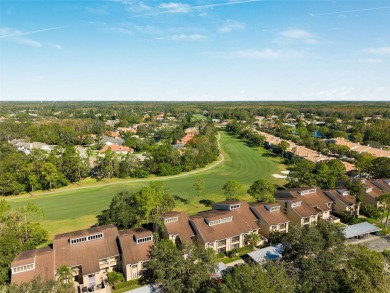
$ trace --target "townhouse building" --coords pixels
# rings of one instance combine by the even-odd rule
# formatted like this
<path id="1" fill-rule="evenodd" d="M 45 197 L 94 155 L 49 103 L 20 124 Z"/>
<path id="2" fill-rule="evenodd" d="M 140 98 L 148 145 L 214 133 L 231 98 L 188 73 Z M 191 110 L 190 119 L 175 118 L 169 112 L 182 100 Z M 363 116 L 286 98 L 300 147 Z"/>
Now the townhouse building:
<path id="1" fill-rule="evenodd" d="M 45 282 L 56 279 L 56 272 L 63 266 L 69 267 L 73 277 L 74 286 L 77 292 L 110 292 L 106 285 L 107 273 L 113 271 L 123 271 L 127 280 L 131 280 L 139 277 L 143 269 L 143 263 L 148 260 L 148 251 L 153 242 L 152 232 L 144 229 L 130 229 L 119 232 L 115 226 L 111 225 L 106 225 L 67 233 L 56 235 L 51 246 L 21 252 L 11 264 L 11 283 L 29 282 L 40 276 Z"/>
<path id="2" fill-rule="evenodd" d="M 250 205 L 250 208 L 257 218 L 258 224 L 260 228 L 260 233 L 269 239 L 270 234 L 275 231 L 288 233 L 289 220 L 281 208 L 281 205 L 278 203 L 255 203 Z"/>
<path id="3" fill-rule="evenodd" d="M 357 202 L 356 197 L 351 194 L 350 191 L 344 188 L 338 188 L 336 189 L 332 189 L 324 190 L 324 192 L 333 202 L 332 211 L 338 214 L 339 214 L 343 212 L 348 212 L 354 215 L 359 215 L 360 207 L 360 203 Z"/>
<path id="4" fill-rule="evenodd" d="M 301 205 L 297 204 L 292 206 L 292 208 L 300 206 L 302 207 L 309 206 L 317 212 L 318 218 L 326 220 L 330 217 L 330 213 L 332 208 L 332 200 L 325 195 L 320 188 L 316 187 L 309 187 L 307 188 L 292 188 L 292 189 L 276 191 L 275 193 L 275 197 L 279 202 L 283 202 L 284 204 L 288 201 L 294 200 L 295 203 L 301 201 L 305 204 Z M 313 214 L 314 216 L 314 211 L 311 211 Z M 306 210 L 309 211 L 309 209 Z"/>
<path id="5" fill-rule="evenodd" d="M 365 179 L 361 179 L 362 185 L 365 190 L 362 197 L 362 206 L 367 205 L 373 205 L 377 207 L 383 206 L 380 200 L 381 195 L 390 193 L 390 179 L 370 179 L 372 180 Z"/>
<path id="6" fill-rule="evenodd" d="M 257 222 L 257 219 L 254 214 L 250 211 L 248 203 L 243 201 L 228 200 L 220 203 L 213 204 L 213 209 L 190 217 L 190 224 L 195 233 L 195 240 L 201 247 L 214 249 L 217 253 L 221 253 L 242 247 L 248 244 L 247 238 L 250 233 L 259 233 L 260 228 Z M 265 238 L 261 237 L 261 243 L 265 242 Z"/>
<path id="7" fill-rule="evenodd" d="M 176 244 L 188 243 L 192 243 L 194 239 L 195 234 L 191 226 L 189 217 L 186 213 L 182 212 L 173 211 L 164 214 L 161 218 L 163 227 L 161 230 L 162 238 L 168 239 L 172 241 Z"/>

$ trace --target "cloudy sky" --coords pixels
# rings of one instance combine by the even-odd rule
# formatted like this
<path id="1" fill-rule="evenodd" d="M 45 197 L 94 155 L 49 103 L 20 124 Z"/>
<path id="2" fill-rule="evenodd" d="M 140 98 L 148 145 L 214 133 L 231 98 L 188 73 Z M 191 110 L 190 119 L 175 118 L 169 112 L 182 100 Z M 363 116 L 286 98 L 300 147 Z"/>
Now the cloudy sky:
<path id="1" fill-rule="evenodd" d="M 223 100 L 390 100 L 390 1 L 367 1 L 351 0 L 337 1 L 315 0 L 300 1 L 256 0 L 220 0 L 168 1 L 146 0 L 76 1 L 44 0 L 38 1 L 0 0 L 0 100 L 178 100 L 182 101 Z"/>

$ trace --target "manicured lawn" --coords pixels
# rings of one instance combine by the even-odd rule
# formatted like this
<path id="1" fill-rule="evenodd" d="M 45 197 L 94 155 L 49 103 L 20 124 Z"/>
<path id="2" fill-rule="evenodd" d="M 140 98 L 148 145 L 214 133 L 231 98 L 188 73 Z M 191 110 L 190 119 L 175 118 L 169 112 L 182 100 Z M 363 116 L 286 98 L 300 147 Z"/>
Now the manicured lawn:
<path id="1" fill-rule="evenodd" d="M 193 115 L 191 120 L 196 121 L 206 121 L 207 119 L 207 117 L 201 114 L 195 114 Z"/>
<path id="2" fill-rule="evenodd" d="M 203 200 L 220 201 L 225 199 L 221 189 L 227 180 L 238 180 L 244 187 L 240 195 L 242 199 L 250 200 L 251 198 L 245 192 L 252 182 L 260 178 L 266 178 L 281 186 L 285 183 L 285 179 L 277 179 L 271 176 L 287 168 L 280 162 L 280 158 L 272 156 L 262 148 L 252 148 L 247 146 L 241 141 L 222 132 L 221 147 L 226 161 L 209 170 L 183 177 L 164 180 L 164 184 L 172 194 L 189 200 L 188 204 L 176 200 L 176 210 L 183 210 L 191 214 L 210 208 L 199 202 Z M 96 223 L 96 215 L 108 207 L 112 197 L 121 191 L 126 190 L 135 191 L 148 184 L 152 180 L 157 180 L 162 178 L 155 177 L 141 182 L 128 182 L 114 185 L 93 187 L 77 190 L 71 190 L 63 192 L 23 198 L 15 198 L 9 201 L 13 207 L 19 207 L 31 202 L 38 206 L 44 213 L 44 218 L 39 220 L 44 228 L 48 230 L 51 238 L 55 234 L 86 228 Z M 197 176 L 203 176 L 205 180 L 205 191 L 201 197 L 196 196 L 193 184 Z"/>

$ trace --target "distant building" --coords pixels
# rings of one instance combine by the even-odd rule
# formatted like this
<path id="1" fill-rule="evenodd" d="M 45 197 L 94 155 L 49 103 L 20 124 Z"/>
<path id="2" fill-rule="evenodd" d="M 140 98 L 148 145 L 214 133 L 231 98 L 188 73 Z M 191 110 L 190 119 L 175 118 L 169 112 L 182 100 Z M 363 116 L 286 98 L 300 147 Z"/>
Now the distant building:
<path id="1" fill-rule="evenodd" d="M 104 154 L 108 149 L 112 150 L 114 153 L 119 154 L 124 154 L 133 153 L 134 151 L 134 149 L 126 146 L 114 145 L 106 145 L 101 149 L 99 151 L 100 154 Z"/>

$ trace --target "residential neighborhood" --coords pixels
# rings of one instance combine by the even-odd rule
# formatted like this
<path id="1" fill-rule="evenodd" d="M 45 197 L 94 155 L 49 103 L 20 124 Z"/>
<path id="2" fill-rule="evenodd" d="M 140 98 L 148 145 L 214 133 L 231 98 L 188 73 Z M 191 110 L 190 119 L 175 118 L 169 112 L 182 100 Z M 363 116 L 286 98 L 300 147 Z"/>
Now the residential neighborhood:
<path id="1" fill-rule="evenodd" d="M 154 223 L 153 230 L 138 228 L 119 230 L 113 225 L 98 226 L 83 230 L 56 235 L 51 246 L 21 252 L 11 263 L 11 283 L 29 282 L 40 276 L 46 281 L 55 279 L 57 272 L 64 265 L 71 269 L 76 292 L 108 292 L 107 273 L 114 271 L 122 271 L 126 281 L 139 279 L 144 271 L 144 265 L 149 259 L 150 251 L 154 243 L 155 231 L 163 238 L 172 241 L 175 245 L 180 246 L 190 243 L 195 243 L 204 249 L 210 249 L 219 255 L 249 246 L 252 238 L 256 239 L 252 246 L 267 248 L 254 250 L 248 254 L 253 261 L 259 263 L 264 262 L 264 253 L 275 255 L 269 259 L 277 259 L 281 257 L 280 244 L 268 246 L 267 242 L 273 233 L 289 233 L 289 225 L 293 224 L 299 227 L 314 226 L 320 221 L 341 223 L 337 215 L 345 212 L 358 217 L 360 206 L 368 203 L 357 203 L 355 197 L 350 195 L 350 191 L 344 188 L 324 190 L 318 187 L 296 188 L 275 192 L 276 202 L 266 203 L 256 202 L 249 205 L 246 201 L 228 200 L 212 204 L 211 210 L 192 215 L 181 212 L 172 211 L 161 215 L 161 221 Z M 365 222 L 357 225 L 344 225 L 345 237 L 358 239 L 365 238 L 381 230 L 377 227 Z M 375 186 L 377 195 L 390 191 L 390 179 L 381 180 L 364 180 L 364 186 Z M 367 187 L 365 194 L 372 192 L 373 187 Z M 259 237 L 252 237 L 253 233 Z"/>

